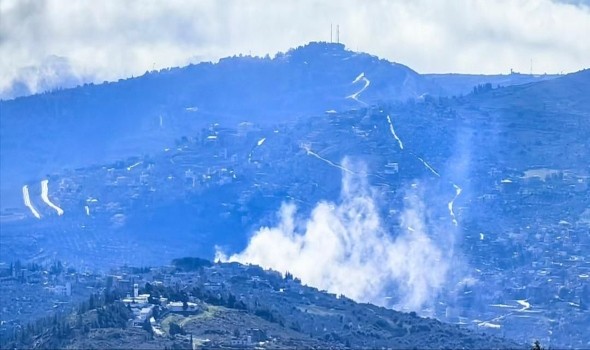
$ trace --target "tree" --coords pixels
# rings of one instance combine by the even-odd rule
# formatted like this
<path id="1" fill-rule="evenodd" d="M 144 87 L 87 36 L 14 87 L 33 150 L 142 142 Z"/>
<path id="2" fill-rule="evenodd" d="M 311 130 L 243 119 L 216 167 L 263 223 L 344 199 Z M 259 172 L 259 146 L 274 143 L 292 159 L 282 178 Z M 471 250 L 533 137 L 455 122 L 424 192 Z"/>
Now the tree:
<path id="1" fill-rule="evenodd" d="M 143 330 L 147 331 L 150 336 L 149 339 L 152 339 L 154 334 L 153 329 L 149 320 L 149 318 L 145 318 L 147 319 L 143 322 L 142 327 Z"/>
<path id="2" fill-rule="evenodd" d="M 169 333 L 172 337 L 173 336 L 177 334 L 185 334 L 185 332 L 183 328 L 177 324 L 173 322 L 171 322 L 169 328 Z"/>
<path id="3" fill-rule="evenodd" d="M 77 329 L 81 329 L 83 326 L 83 322 L 82 315 L 80 314 L 78 314 L 76 318 L 76 327 Z"/>
<path id="4" fill-rule="evenodd" d="M 226 305 L 227 305 L 228 308 L 234 308 L 234 307 L 236 303 L 236 298 L 233 294 L 229 293 Z"/>
<path id="5" fill-rule="evenodd" d="M 113 276 L 107 276 L 106 281 L 106 290 L 109 291 L 113 288 Z"/>
<path id="6" fill-rule="evenodd" d="M 97 305 L 96 298 L 94 294 L 92 294 L 89 296 L 88 303 L 88 310 L 92 310 L 96 309 Z"/>
<path id="7" fill-rule="evenodd" d="M 160 299 L 152 296 L 151 294 L 148 298 L 148 303 L 155 305 L 160 305 L 161 303 L 160 304 Z"/>
<path id="8" fill-rule="evenodd" d="M 160 307 L 156 305 L 155 307 L 154 305 L 153 312 L 153 316 L 155 320 L 159 319 L 161 312 Z"/>
<path id="9" fill-rule="evenodd" d="M 152 285 L 148 282 L 146 282 L 145 287 L 145 293 L 150 294 L 153 290 L 153 289 Z"/>
<path id="10" fill-rule="evenodd" d="M 50 269 L 50 273 L 53 274 L 58 275 L 62 273 L 64 269 L 62 262 L 59 260 L 55 262 L 54 263 Z"/>
<path id="11" fill-rule="evenodd" d="M 544 350 L 543 346 L 542 348 L 539 341 L 537 340 L 536 340 L 533 345 L 531 349 L 534 350 Z"/>
<path id="12" fill-rule="evenodd" d="M 89 306 L 87 301 L 84 301 L 79 305 L 78 310 L 78 314 L 82 314 L 88 311 L 89 310 Z"/>

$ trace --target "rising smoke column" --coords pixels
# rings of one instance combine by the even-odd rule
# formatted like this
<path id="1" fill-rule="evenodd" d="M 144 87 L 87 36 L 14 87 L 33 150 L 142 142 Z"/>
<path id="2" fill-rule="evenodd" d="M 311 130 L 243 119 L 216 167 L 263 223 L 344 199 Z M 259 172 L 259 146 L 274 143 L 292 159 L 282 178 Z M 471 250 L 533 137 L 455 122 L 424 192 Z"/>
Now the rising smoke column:
<path id="1" fill-rule="evenodd" d="M 296 205 L 284 202 L 278 213 L 278 224 L 274 227 L 264 227 L 255 232 L 244 250 L 229 257 L 218 251 L 216 258 L 222 261 L 232 261 L 255 264 L 283 272 L 289 271 L 301 279 L 303 283 L 335 293 L 342 294 L 358 301 L 417 311 L 430 304 L 445 285 L 451 258 L 431 239 L 426 221 L 425 207 L 418 193 L 408 193 L 400 218 L 401 226 L 396 228 L 384 227 L 362 164 L 353 164 L 345 158 L 342 163 L 345 169 L 354 169 L 354 173 L 343 171 L 341 198 L 337 202 L 323 201 L 318 203 L 307 218 L 299 218 Z M 385 300 L 394 300 L 392 305 Z M 397 232 L 395 238 L 391 232 Z"/>

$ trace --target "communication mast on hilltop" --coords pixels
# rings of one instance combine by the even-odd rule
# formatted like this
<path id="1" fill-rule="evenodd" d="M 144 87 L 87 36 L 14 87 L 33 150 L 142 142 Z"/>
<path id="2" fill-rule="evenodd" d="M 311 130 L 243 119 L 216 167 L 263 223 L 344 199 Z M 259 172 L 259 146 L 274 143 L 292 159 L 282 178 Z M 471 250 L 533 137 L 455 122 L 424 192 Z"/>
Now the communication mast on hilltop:
<path id="1" fill-rule="evenodd" d="M 331 22 L 330 29 L 330 43 L 334 43 L 333 38 L 334 40 L 333 33 L 333 26 Z M 336 30 L 336 43 L 340 44 L 339 39 L 339 26 L 337 23 Z"/>

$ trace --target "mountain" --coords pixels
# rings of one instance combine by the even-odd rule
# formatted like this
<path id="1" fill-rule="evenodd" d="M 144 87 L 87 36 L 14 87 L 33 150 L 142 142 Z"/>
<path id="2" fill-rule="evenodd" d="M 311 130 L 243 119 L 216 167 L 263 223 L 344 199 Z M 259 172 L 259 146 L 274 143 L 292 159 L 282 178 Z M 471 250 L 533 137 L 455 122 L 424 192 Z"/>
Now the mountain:
<path id="1" fill-rule="evenodd" d="M 590 103 L 585 96 L 590 90 L 590 69 L 585 69 L 574 73 L 568 74 L 557 79 L 552 79 L 536 83 L 530 83 L 512 86 L 502 89 L 489 91 L 485 94 L 479 96 L 478 103 L 486 98 L 489 102 L 507 109 L 528 107 L 528 110 L 537 112 L 544 111 L 566 111 L 570 113 L 586 117 L 590 108 Z"/>
<path id="2" fill-rule="evenodd" d="M 440 86 L 441 90 L 440 95 L 451 96 L 467 95 L 473 91 L 475 86 L 489 84 L 495 88 L 515 85 L 519 85 L 554 79 L 560 77 L 560 75 L 547 75 L 549 74 L 537 75 L 516 73 L 512 73 L 507 75 L 488 75 L 466 74 L 422 74 L 422 76 Z"/>
<path id="3" fill-rule="evenodd" d="M 116 83 L 86 87 L 2 102 L 2 186 L 15 192 L 9 209 L 1 212 L 2 240 L 0 255 L 4 260 L 49 261 L 57 257 L 90 269 L 104 269 L 125 264 L 159 265 L 173 257 L 191 255 L 254 263 L 281 271 L 289 270 L 310 285 L 380 305 L 418 311 L 449 322 L 527 342 L 533 337 L 555 347 L 587 347 L 590 297 L 588 257 L 590 213 L 590 122 L 590 78 L 587 70 L 551 79 L 507 86 L 480 83 L 466 95 L 437 96 L 443 88 L 406 68 L 332 44 L 311 44 L 273 58 L 234 58 L 145 76 Z M 93 111 L 85 124 L 67 115 L 30 125 L 25 111 L 49 112 L 38 101 L 57 96 L 65 98 L 62 108 Z M 204 80 L 179 80 L 193 69 L 199 71 Z M 48 156 L 56 158 L 53 170 L 41 174 Z M 183 71 L 169 86 L 159 81 Z M 353 275 L 358 282 L 350 283 L 345 277 Z M 219 87 L 207 91 L 205 82 Z M 240 90 L 248 82 L 254 90 Z M 103 115 L 102 104 L 111 108 Z M 2 193 L 2 203 L 11 203 Z"/>
<path id="4" fill-rule="evenodd" d="M 73 168 L 161 150 L 188 131 L 197 132 L 211 123 L 234 127 L 242 121 L 267 124 L 289 121 L 297 117 L 321 114 L 328 110 L 344 110 L 370 104 L 382 99 L 401 101 L 435 91 L 437 87 L 406 66 L 379 59 L 373 56 L 346 50 L 342 44 L 312 43 L 273 57 L 233 57 L 222 59 L 217 64 L 205 63 L 155 72 L 148 72 L 140 77 L 96 85 L 90 85 L 0 102 L 0 145 L 2 160 L 2 208 L 18 204 L 22 182 L 40 177 L 63 168 Z M 366 92 L 362 92 L 366 84 L 372 87 Z"/>

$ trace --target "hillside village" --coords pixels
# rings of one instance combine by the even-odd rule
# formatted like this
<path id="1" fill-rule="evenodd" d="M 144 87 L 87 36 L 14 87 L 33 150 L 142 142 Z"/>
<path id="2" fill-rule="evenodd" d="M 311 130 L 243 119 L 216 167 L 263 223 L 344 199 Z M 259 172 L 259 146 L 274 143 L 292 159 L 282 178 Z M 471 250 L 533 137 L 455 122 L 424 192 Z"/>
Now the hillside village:
<path id="1" fill-rule="evenodd" d="M 527 343 L 533 337 L 552 347 L 589 347 L 590 339 L 585 329 L 590 322 L 590 260 L 590 178 L 587 111 L 588 70 L 555 79 L 504 88 L 489 84 L 478 86 L 467 96 L 434 96 L 430 94 L 377 102 L 386 93 L 370 91 L 385 77 L 374 77 L 351 63 L 336 80 L 342 104 L 332 108 L 315 100 L 310 109 L 279 117 L 281 109 L 272 110 L 270 121 L 264 119 L 258 105 L 230 118 L 201 109 L 187 94 L 174 101 L 174 108 L 134 109 L 128 120 L 147 118 L 156 126 L 146 132 L 146 144 L 158 146 L 157 151 L 146 150 L 111 161 L 53 171 L 40 177 L 30 175 L 15 187 L 24 194 L 21 205 L 3 208 L 0 274 L 2 331 L 17 329 L 38 318 L 66 315 L 79 301 L 105 294 L 104 290 L 121 292 L 110 300 L 125 326 L 143 340 L 143 327 L 169 335 L 170 322 L 153 315 L 160 310 L 179 322 L 194 316 L 221 313 L 223 320 L 245 320 L 241 309 L 208 298 L 219 294 L 227 304 L 229 295 L 255 311 L 257 294 L 277 303 L 282 297 L 295 296 L 298 304 L 309 292 L 331 308 L 350 300 L 312 291 L 274 273 L 264 274 L 264 281 L 257 281 L 248 268 L 218 264 L 192 272 L 155 268 L 139 273 L 124 269 L 110 273 L 108 269 L 123 266 L 159 266 L 178 256 L 212 257 L 217 246 L 230 253 L 242 250 L 252 232 L 274 223 L 280 203 L 293 202 L 306 214 L 319 202 L 340 198 L 343 158 L 361 160 L 367 167 L 367 180 L 379 200 L 381 216 L 392 237 L 401 233 L 400 212 L 408 191 L 420 190 L 429 209 L 429 224 L 457 237 L 453 247 L 473 283 L 442 292 L 429 308 L 418 312 L 454 324 Z M 239 62 L 254 72 L 265 64 L 305 66 L 309 51 L 324 63 L 334 59 L 367 61 L 385 71 L 385 63 L 372 56 L 357 55 L 332 45 L 315 45 L 269 60 L 233 58 L 221 62 L 224 70 Z M 274 314 L 263 311 L 249 326 L 230 334 L 208 333 L 194 325 L 185 328 L 184 342 L 224 346 L 231 343 L 252 345 L 252 338 L 262 339 L 255 325 Z M 293 340 L 310 331 L 315 345 L 347 346 L 340 330 L 325 339 L 328 329 L 307 319 L 298 325 L 283 324 L 281 331 L 302 333 L 289 335 Z M 141 82 L 183 78 L 179 70 L 120 82 L 141 91 Z M 118 88 L 114 83 L 54 94 L 83 100 L 95 92 Z M 148 293 L 147 283 L 153 288 L 189 288 L 181 299 Z M 415 72 L 394 63 L 391 76 L 399 73 L 427 85 Z M 307 308 L 307 313 L 331 323 L 337 312 Z M 367 85 L 349 82 L 357 75 L 374 83 L 359 95 Z M 280 314 L 295 317 L 306 307 L 299 305 L 292 310 L 282 310 Z M 190 72 L 210 70 L 210 64 L 187 68 Z M 393 335 L 402 322 L 382 327 Z M 15 141 L 2 148 L 29 149 Z M 176 139 L 162 146 L 164 133 Z M 166 129 L 169 120 L 179 123 L 173 131 Z M 304 89 L 295 101 L 311 98 Z M 18 111 L 18 103 L 4 105 Z M 549 92 L 560 91 L 557 101 Z M 127 138 L 129 149 L 138 146 Z M 121 124 L 113 132 L 127 130 Z M 272 330 L 278 323 L 267 320 Z M 53 262 L 63 260 L 61 269 Z"/>
<path id="2" fill-rule="evenodd" d="M 219 348 L 343 348 L 405 348 L 412 345 L 421 348 L 459 347 L 477 347 L 512 348 L 518 344 L 436 321 L 367 304 L 358 304 L 344 296 L 331 294 L 303 285 L 289 273 L 284 275 L 255 266 L 240 265 L 236 263 L 216 264 L 197 258 L 174 259 L 173 265 L 156 268 L 135 268 L 123 267 L 112 270 L 110 274 L 101 276 L 101 284 L 87 300 L 75 305 L 70 317 L 67 313 L 46 323 L 60 325 L 51 333 L 42 321 L 4 331 L 2 349 L 16 341 L 22 346 L 41 348 L 56 346 L 93 348 L 99 346 L 119 346 L 143 333 L 140 343 L 145 347 L 194 348 L 212 349 Z"/>
<path id="3" fill-rule="evenodd" d="M 33 197 L 33 201 L 44 217 L 30 227 L 45 232 L 24 243 L 20 235 L 2 237 L 18 251 L 45 243 L 60 249 L 62 254 L 70 254 L 70 262 L 84 266 L 112 266 L 123 263 L 148 265 L 157 263 L 162 254 L 169 258 L 195 251 L 210 254 L 199 242 L 214 239 L 218 245 L 236 247 L 246 243 L 245 238 L 218 234 L 256 225 L 261 219 L 256 213 L 271 213 L 283 200 L 308 200 L 299 204 L 304 208 L 338 191 L 337 183 L 324 181 L 331 176 L 339 176 L 340 171 L 309 155 L 309 150 L 335 162 L 346 154 L 367 154 L 371 170 L 370 181 L 388 197 L 389 208 L 382 209 L 391 226 L 398 226 L 396 210 L 403 202 L 403 192 L 396 188 L 428 174 L 420 163 L 395 148 L 395 144 L 387 130 L 384 109 L 374 108 L 321 117 L 314 120 L 297 122 L 298 127 L 283 125 L 266 128 L 244 122 L 234 129 L 213 124 L 193 136 L 179 139 L 173 148 L 163 150 L 156 156 L 134 157 L 108 165 L 77 169 L 50 176 L 51 195 L 68 214 L 60 217 Z M 437 318 L 517 338 L 531 332 L 547 343 L 569 342 L 578 332 L 570 323 L 582 325 L 588 320 L 590 262 L 584 257 L 588 247 L 588 200 L 590 169 L 576 168 L 561 170 L 540 167 L 523 170 L 484 165 L 472 170 L 479 179 L 470 186 L 484 189 L 457 200 L 457 214 L 462 221 L 463 242 L 461 248 L 468 257 L 476 285 L 467 287 L 451 299 L 442 298 L 433 311 Z M 162 220 L 184 236 L 189 225 L 203 228 L 197 233 L 201 240 L 188 239 L 183 246 L 160 244 L 162 229 L 145 227 L 133 229 L 134 216 Z M 461 116 L 441 102 L 432 101 L 419 109 L 426 119 L 433 114 L 446 123 L 453 123 Z M 453 152 L 447 145 L 433 153 L 426 139 L 423 144 L 405 136 L 406 146 L 424 151 L 424 157 L 433 164 L 439 164 Z M 562 203 L 567 210 L 543 211 L 539 204 L 549 200 Z M 443 225 L 449 225 L 448 215 L 442 205 L 436 219 Z M 419 133 L 431 127 L 427 119 L 415 120 Z M 137 233 L 123 241 L 119 234 L 105 234 L 105 230 Z M 324 142 L 327 134 L 339 133 L 337 144 Z M 48 259 L 51 249 L 45 246 L 36 259 Z M 409 129 L 399 122 L 398 132 L 408 133 Z M 441 133 L 445 125 L 441 125 L 428 133 Z M 312 175 L 304 170 L 310 167 L 318 168 Z M 496 221 L 491 213 L 503 217 L 503 222 Z M 276 173 L 281 173 L 281 182 L 274 181 Z M 282 162 L 280 154 L 291 154 Z M 31 196 L 37 194 L 31 182 Z M 436 179 L 427 179 L 426 183 L 435 183 Z M 415 115 L 415 106 L 408 109 Z"/>

